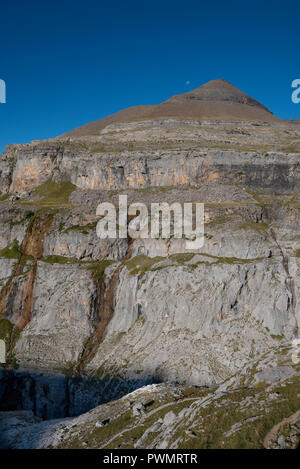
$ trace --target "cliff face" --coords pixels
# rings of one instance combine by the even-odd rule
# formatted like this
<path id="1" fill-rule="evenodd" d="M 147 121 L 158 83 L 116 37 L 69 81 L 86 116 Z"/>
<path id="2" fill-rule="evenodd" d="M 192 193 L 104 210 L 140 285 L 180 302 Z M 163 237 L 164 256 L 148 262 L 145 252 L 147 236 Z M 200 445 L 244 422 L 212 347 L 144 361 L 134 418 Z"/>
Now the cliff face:
<path id="1" fill-rule="evenodd" d="M 0 236 L 2 289 L 1 294 L 1 315 L 18 329 L 20 335 L 11 342 L 11 356 L 23 367 L 59 370 L 68 367 L 74 371 L 106 373 L 130 379 L 169 379 L 196 384 L 212 384 L 223 380 L 247 366 L 248 360 L 261 355 L 282 340 L 293 341 L 299 321 L 299 285 L 297 273 L 299 264 L 299 154 L 283 152 L 282 145 L 292 145 L 298 131 L 292 128 L 248 124 L 179 122 L 168 120 L 115 124 L 93 139 L 63 139 L 8 147 L 1 160 L 1 182 L 9 198 L 1 203 L 2 219 Z M 103 200 L 117 203 L 119 193 L 128 194 L 128 202 L 143 201 L 148 205 L 156 201 L 205 202 L 205 244 L 198 253 L 191 254 L 185 250 L 184 240 L 135 240 L 130 247 L 127 239 L 99 240 L 96 234 L 96 205 Z M 263 140 L 268 151 L 253 150 Z M 181 135 L 182 150 L 178 150 L 178 135 Z M 165 149 L 159 148 L 164 135 Z M 116 148 L 131 144 L 131 149 Z M 251 150 L 240 149 L 250 144 Z"/>
<path id="2" fill-rule="evenodd" d="M 282 356 L 293 350 L 292 341 L 299 336 L 300 310 L 299 294 L 300 238 L 300 130 L 295 126 L 279 122 L 182 119 L 148 117 L 141 120 L 111 122 L 100 128 L 94 126 L 94 134 L 81 132 L 47 141 L 8 147 L 0 160 L 1 201 L 0 206 L 0 337 L 6 340 L 8 365 L 52 373 L 54 377 L 40 378 L 4 374 L 0 376 L 2 396 L 8 396 L 10 387 L 14 388 L 27 410 L 34 410 L 35 401 L 47 402 L 37 415 L 44 418 L 58 416 L 55 402 L 56 382 L 62 383 L 57 402 L 68 401 L 69 415 L 74 415 L 102 402 L 104 394 L 115 397 L 149 382 L 170 380 L 188 385 L 213 386 L 224 382 L 241 383 L 254 367 L 262 373 L 269 367 L 281 366 Z M 119 194 L 128 195 L 128 203 L 143 202 L 148 206 L 153 202 L 205 202 L 205 243 L 199 251 L 191 253 L 185 249 L 185 240 L 166 239 L 99 239 L 96 234 L 96 207 L 101 202 L 118 203 Z M 78 381 L 70 381 L 58 374 L 96 376 L 103 392 L 100 400 L 74 402 Z M 211 88 L 178 100 L 210 102 Z M 231 89 L 237 104 L 257 109 L 257 103 Z M 26 391 L 40 388 L 38 399 Z M 113 383 L 122 383 L 116 393 L 111 393 Z M 52 402 L 47 401 L 48 385 Z M 89 392 L 81 383 L 85 397 Z M 222 103 L 228 99 L 221 92 Z M 260 112 L 270 113 L 261 106 Z"/>
<path id="3" fill-rule="evenodd" d="M 2 156 L 0 179 L 2 192 L 16 193 L 31 190 L 51 178 L 57 181 L 69 180 L 80 189 L 95 190 L 117 190 L 131 188 L 145 188 L 161 186 L 200 185 L 209 181 L 216 181 L 220 184 L 239 184 L 258 189 L 268 189 L 279 192 L 292 190 L 299 186 L 299 157 L 293 153 L 299 144 L 299 130 L 293 127 L 288 130 L 283 126 L 276 127 L 261 123 L 257 127 L 252 124 L 237 125 L 232 122 L 226 125 L 215 122 L 179 121 L 165 119 L 134 124 L 130 123 L 114 124 L 105 128 L 99 136 L 63 139 L 23 145 L 10 145 Z"/>

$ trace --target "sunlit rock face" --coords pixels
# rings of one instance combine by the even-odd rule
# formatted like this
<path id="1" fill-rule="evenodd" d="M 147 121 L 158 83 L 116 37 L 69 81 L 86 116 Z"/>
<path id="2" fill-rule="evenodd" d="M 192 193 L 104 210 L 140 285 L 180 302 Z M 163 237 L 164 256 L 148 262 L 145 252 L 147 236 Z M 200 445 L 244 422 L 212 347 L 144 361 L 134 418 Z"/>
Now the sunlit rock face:
<path id="1" fill-rule="evenodd" d="M 138 188 L 191 185 L 196 186 L 209 182 L 223 184 L 240 184 L 253 189 L 267 189 L 275 191 L 290 191 L 299 186 L 299 158 L 291 154 L 287 155 L 279 151 L 263 154 L 251 151 L 251 144 L 248 152 L 235 150 L 219 149 L 197 150 L 193 148 L 180 150 L 171 147 L 168 151 L 160 149 L 152 150 L 114 151 L 113 147 L 104 152 L 100 142 L 88 142 L 86 150 L 82 150 L 81 141 L 77 142 L 79 150 L 77 150 L 76 142 L 52 142 L 40 144 L 9 146 L 2 158 L 7 166 L 7 160 L 15 158 L 15 165 L 9 169 L 4 168 L 1 173 L 1 184 L 5 191 L 21 193 L 36 187 L 51 178 L 69 180 L 80 189 L 99 190 L 118 190 Z M 151 146 L 151 142 L 146 142 L 146 147 Z"/>
<path id="2" fill-rule="evenodd" d="M 0 206 L 0 337 L 6 340 L 8 351 L 8 366 L 64 375 L 59 380 L 65 390 L 65 375 L 117 379 L 128 384 L 128 390 L 140 383 L 169 380 L 187 384 L 212 386 L 246 371 L 250 363 L 284 343 L 290 343 L 299 333 L 299 246 L 300 127 L 279 120 L 256 101 L 224 83 L 214 83 L 207 87 L 182 97 L 175 96 L 159 108 L 144 109 L 138 117 L 135 112 L 105 121 L 51 140 L 7 147 L 0 160 L 1 201 Z M 128 195 L 128 203 L 143 202 L 150 209 L 152 202 L 202 202 L 205 206 L 205 233 L 203 246 L 195 252 L 188 252 L 185 239 L 99 239 L 96 232 L 98 203 L 109 202 L 117 206 L 119 194 Z M 204 114 L 213 101 L 219 103 L 213 115 Z M 229 105 L 236 115 L 224 115 Z M 66 399 L 63 391 L 57 402 Z"/>

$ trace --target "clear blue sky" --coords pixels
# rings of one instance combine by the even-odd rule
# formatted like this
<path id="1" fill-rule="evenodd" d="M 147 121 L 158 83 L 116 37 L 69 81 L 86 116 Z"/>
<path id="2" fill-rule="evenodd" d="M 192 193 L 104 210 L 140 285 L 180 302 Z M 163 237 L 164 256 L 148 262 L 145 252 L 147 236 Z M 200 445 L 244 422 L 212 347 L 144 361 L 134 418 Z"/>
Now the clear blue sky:
<path id="1" fill-rule="evenodd" d="M 138 104 L 156 104 L 176 93 L 182 93 L 197 87 L 212 79 L 224 78 L 263 103 L 281 118 L 300 118 L 300 104 L 296 105 L 291 102 L 291 81 L 300 77 L 299 42 L 300 36 L 300 2 L 284 1 L 191 1 L 131 1 L 71 0 L 17 0 L 0 4 L 0 77 L 7 82 L 7 104 L 0 104 L 0 151 L 8 144 L 53 137 L 79 126 L 110 114 L 120 109 Z"/>

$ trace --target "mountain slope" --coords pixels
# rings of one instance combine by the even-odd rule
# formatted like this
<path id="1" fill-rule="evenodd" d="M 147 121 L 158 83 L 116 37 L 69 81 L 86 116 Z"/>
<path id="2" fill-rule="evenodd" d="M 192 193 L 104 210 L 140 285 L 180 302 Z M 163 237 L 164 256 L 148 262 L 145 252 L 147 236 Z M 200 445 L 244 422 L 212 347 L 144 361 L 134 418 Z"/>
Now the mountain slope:
<path id="1" fill-rule="evenodd" d="M 74 136 L 95 135 L 108 125 L 115 122 L 130 121 L 130 120 L 170 118 L 188 119 L 229 120 L 274 122 L 279 121 L 267 108 L 254 99 L 247 95 L 225 80 L 219 79 L 210 82 L 190 92 L 183 94 L 174 96 L 159 105 L 137 106 L 123 110 L 105 118 L 85 125 L 63 135 L 64 136 Z"/>

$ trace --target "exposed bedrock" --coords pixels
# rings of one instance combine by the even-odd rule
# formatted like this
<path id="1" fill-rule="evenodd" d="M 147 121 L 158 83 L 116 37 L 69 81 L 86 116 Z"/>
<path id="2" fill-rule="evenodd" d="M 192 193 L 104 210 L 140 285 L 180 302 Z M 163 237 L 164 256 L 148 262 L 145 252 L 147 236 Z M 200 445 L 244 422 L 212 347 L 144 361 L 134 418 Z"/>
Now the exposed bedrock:
<path id="1" fill-rule="evenodd" d="M 269 111 L 224 82 L 216 82 L 222 90 L 216 94 L 222 101 L 218 109 L 247 112 L 248 120 L 199 120 L 198 110 L 211 110 L 211 93 L 216 83 L 180 98 L 174 97 L 149 114 L 131 114 L 135 119 L 129 122 L 127 111 L 55 139 L 23 145 L 9 145 L 0 159 L 0 338 L 6 342 L 7 360 L 0 371 L 0 410 L 32 411 L 36 416 L 9 414 L 5 432 L 14 447 L 14 430 L 20 419 L 52 419 L 78 415 L 102 403 L 119 397 L 147 383 L 172 381 L 172 385 L 219 386 L 220 392 L 276 379 L 282 373 L 287 378 L 295 375 L 291 362 L 294 338 L 299 338 L 300 310 L 300 164 L 300 127 L 276 119 Z M 118 209 L 119 194 L 128 195 L 128 205 L 142 201 L 150 210 L 152 202 L 204 202 L 205 229 L 203 246 L 195 252 L 187 251 L 185 238 L 176 240 L 172 231 L 169 239 L 98 239 L 96 228 L 99 218 L 95 211 L 100 202 L 111 202 Z M 186 422 L 186 411 L 171 395 L 166 402 L 181 406 L 174 419 L 181 413 Z M 198 413 L 205 424 L 205 413 L 189 404 L 188 411 Z M 266 416 L 264 400 L 258 398 L 259 414 Z M 133 438 L 128 445 L 144 445 L 143 438 Z M 212 429 L 207 426 L 207 445 L 211 444 Z M 287 398 L 294 402 L 299 393 L 296 389 Z M 172 447 L 161 439 L 158 447 Z M 169 390 L 169 382 L 157 390 Z M 29 447 L 45 444 L 29 441 Z M 241 419 L 240 411 L 232 426 Z M 258 426 L 253 433 L 262 436 Z M 174 115 L 174 109 L 186 110 Z M 101 420 L 95 426 L 100 432 Z M 268 428 L 272 421 L 268 413 Z M 261 116 L 253 122 L 253 115 Z M 122 223 L 117 219 L 117 230 Z"/>
<path id="2" fill-rule="evenodd" d="M 21 193 L 37 186 L 51 178 L 58 180 L 69 180 L 78 187 L 82 189 L 103 190 L 117 190 L 129 188 L 140 188 L 160 186 L 193 185 L 200 185 L 209 181 L 217 181 L 223 184 L 234 184 L 238 183 L 251 188 L 261 188 L 285 192 L 299 187 L 300 177 L 299 156 L 277 152 L 267 154 L 229 150 L 182 150 L 133 151 L 97 153 L 64 143 L 52 143 L 10 146 L 1 158 L 0 180 L 2 192 Z"/>
<path id="3" fill-rule="evenodd" d="M 229 258 L 217 258 L 201 255 L 184 258 L 176 255 L 165 260 L 154 258 L 149 266 L 142 256 L 135 257 L 123 266 L 119 274 L 119 283 L 114 285 L 114 311 L 99 341 L 96 352 L 87 365 L 88 370 L 116 376 L 122 375 L 129 379 L 154 376 L 159 379 L 171 379 L 202 384 L 209 384 L 224 379 L 246 365 L 252 354 L 260 355 L 276 344 L 279 337 L 292 341 L 295 327 L 291 306 L 291 294 L 286 285 L 286 274 L 279 256 L 263 259 L 241 261 Z M 80 265 L 48 265 L 42 262 L 38 262 L 31 322 L 27 324 L 15 346 L 14 353 L 17 360 L 22 366 L 59 369 L 64 366 L 73 370 L 81 359 L 89 339 L 97 329 L 98 323 L 103 317 L 95 317 L 97 302 L 105 302 L 115 265 L 108 267 L 105 282 L 106 289 L 104 295 L 100 295 L 89 271 Z M 298 260 L 293 258 L 288 265 L 295 282 L 295 295 L 299 296 L 299 282 L 297 276 Z M 295 313 L 299 322 L 299 308 L 296 304 Z"/>
<path id="4" fill-rule="evenodd" d="M 261 356 L 281 340 L 292 341 L 295 336 L 295 321 L 299 321 L 299 278 L 297 274 L 299 267 L 299 210 L 292 206 L 263 206 L 256 204 L 208 207 L 206 211 L 205 240 L 203 248 L 198 253 L 190 253 L 180 247 L 181 240 L 135 240 L 128 251 L 128 240 L 99 240 L 95 234 L 95 225 L 91 226 L 89 213 L 85 214 L 87 229 L 81 229 L 83 221 L 70 210 L 65 218 L 66 225 L 59 231 L 62 213 L 54 213 L 50 224 L 48 215 L 38 212 L 25 219 L 24 212 L 13 211 L 1 225 L 2 255 L 0 259 L 2 318 L 17 326 L 22 333 L 14 337 L 12 357 L 21 367 L 73 373 L 96 373 L 100 376 L 121 377 L 125 379 L 167 379 L 196 384 L 210 384 L 218 382 L 245 368 L 253 356 Z M 6 225 L 15 220 L 13 228 L 20 240 L 17 258 L 9 258 L 12 253 L 5 245 L 12 240 Z M 282 252 L 288 261 L 288 275 L 283 261 Z M 272 238 L 270 226 L 276 235 L 277 242 Z M 58 250 L 58 246 L 64 246 L 64 250 Z"/>
<path id="5" fill-rule="evenodd" d="M 34 415 L 44 420 L 55 419 L 75 416 L 83 413 L 99 405 L 112 400 L 117 399 L 139 387 L 152 383 L 153 381 L 112 379 L 89 379 L 85 377 L 73 377 L 60 374 L 42 374 L 34 372 L 24 371 L 0 370 L 0 411 L 12 411 L 19 410 L 32 411 Z"/>
<path id="6" fill-rule="evenodd" d="M 162 379 L 183 380 L 195 384 L 210 384 L 221 381 L 241 369 L 247 367 L 253 353 L 257 356 L 276 344 L 276 336 L 281 336 L 291 340 L 294 336 L 294 319 L 290 306 L 290 293 L 285 284 L 285 274 L 280 263 L 274 259 L 244 264 L 228 264 L 225 259 L 220 261 L 200 256 L 196 256 L 182 266 L 159 263 L 142 275 L 134 275 L 123 268 L 120 279 L 114 315 L 107 328 L 106 335 L 95 357 L 90 364 L 90 368 L 102 366 L 108 369 L 127 370 L 128 376 L 137 373 L 144 375 L 145 370 L 150 370 Z M 296 295 L 299 296 L 299 282 L 296 278 Z M 291 265 L 294 273 L 298 268 L 294 261 Z M 299 307 L 296 314 L 299 320 Z"/>
<path id="7" fill-rule="evenodd" d="M 62 139 L 8 147 L 0 162 L 1 203 L 0 218 L 0 332 L 7 342 L 10 366 L 18 364 L 23 368 L 47 370 L 72 374 L 90 374 L 127 380 L 171 380 L 202 385 L 217 383 L 247 368 L 250 362 L 284 342 L 291 343 L 298 333 L 299 315 L 300 212 L 299 205 L 300 169 L 298 153 L 280 150 L 285 146 L 290 147 L 298 134 L 296 130 L 255 124 L 180 122 L 168 120 L 114 125 L 87 139 Z M 167 239 L 134 240 L 122 239 L 99 240 L 96 233 L 96 206 L 103 201 L 117 203 L 120 192 L 128 194 L 128 203 L 140 201 L 149 205 L 153 202 L 205 202 L 205 243 L 197 253 L 186 252 L 185 240 Z"/>

